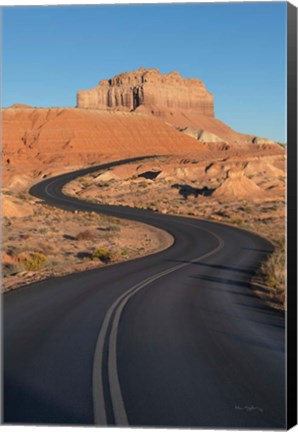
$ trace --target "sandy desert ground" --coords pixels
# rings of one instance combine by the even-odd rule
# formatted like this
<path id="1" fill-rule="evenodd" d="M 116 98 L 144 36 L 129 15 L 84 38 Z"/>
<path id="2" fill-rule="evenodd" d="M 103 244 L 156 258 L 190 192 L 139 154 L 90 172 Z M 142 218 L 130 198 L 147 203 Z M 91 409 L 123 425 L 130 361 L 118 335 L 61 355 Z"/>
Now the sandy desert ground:
<path id="1" fill-rule="evenodd" d="M 3 290 L 7 291 L 38 280 L 85 270 L 95 267 L 132 259 L 155 252 L 169 246 L 172 242 L 172 237 L 158 229 L 139 223 L 134 223 L 94 213 L 75 212 L 68 212 L 48 206 L 29 196 L 26 192 L 20 193 L 15 196 L 10 192 L 4 191 L 3 244 Z M 8 216 L 7 207 L 14 208 L 14 216 Z"/>

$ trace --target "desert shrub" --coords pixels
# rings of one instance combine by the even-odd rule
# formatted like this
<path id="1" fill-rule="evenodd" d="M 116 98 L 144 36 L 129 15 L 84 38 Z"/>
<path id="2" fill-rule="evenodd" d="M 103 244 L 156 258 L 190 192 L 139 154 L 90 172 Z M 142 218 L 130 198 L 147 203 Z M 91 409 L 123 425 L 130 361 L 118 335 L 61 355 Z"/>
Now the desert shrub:
<path id="1" fill-rule="evenodd" d="M 93 260 L 92 256 L 91 258 L 86 256 L 87 257 L 82 258 L 82 262 L 88 262 L 93 261 Z"/>
<path id="2" fill-rule="evenodd" d="M 45 265 L 47 261 L 47 257 L 43 254 L 38 252 L 33 252 L 28 255 L 28 256 L 21 259 L 20 259 L 19 263 L 25 270 L 30 271 L 38 271 L 42 269 Z"/>
<path id="3" fill-rule="evenodd" d="M 22 200 L 28 200 L 29 198 L 29 197 L 26 193 L 20 192 L 16 195 L 17 197 L 18 198 Z"/>
<path id="4" fill-rule="evenodd" d="M 86 183 L 86 178 L 84 177 L 80 177 L 77 179 L 79 183 Z"/>
<path id="5" fill-rule="evenodd" d="M 32 222 L 34 220 L 33 216 L 26 216 L 28 217 L 24 217 L 23 220 L 25 222 Z"/>
<path id="6" fill-rule="evenodd" d="M 100 248 L 94 251 L 92 255 L 93 259 L 98 259 L 105 263 L 107 263 L 111 261 L 112 257 L 112 253 L 108 249 Z"/>
<path id="7" fill-rule="evenodd" d="M 2 267 L 3 276 L 4 278 L 10 276 L 14 275 L 20 272 L 21 271 L 19 266 L 13 263 L 4 263 Z"/>
<path id="8" fill-rule="evenodd" d="M 129 254 L 130 252 L 131 251 L 127 248 L 122 248 L 121 251 L 121 256 L 125 256 Z"/>
<path id="9" fill-rule="evenodd" d="M 55 268 L 59 265 L 61 264 L 58 260 L 54 259 L 49 259 L 49 261 L 48 259 L 46 263 L 47 267 L 48 268 Z"/>
<path id="10" fill-rule="evenodd" d="M 40 228 L 36 231 L 39 232 L 41 234 L 45 234 L 49 231 L 48 230 L 47 228 Z"/>
<path id="11" fill-rule="evenodd" d="M 18 242 L 18 246 L 14 246 L 14 245 L 7 248 L 6 253 L 12 257 L 17 259 L 18 255 L 26 250 L 24 247 L 20 247 Z"/>
<path id="12" fill-rule="evenodd" d="M 96 237 L 95 236 L 91 231 L 87 230 L 81 232 L 79 232 L 75 238 L 77 239 L 75 240 L 92 240 Z"/>
<path id="13" fill-rule="evenodd" d="M 38 252 L 43 254 L 46 255 L 54 251 L 55 249 L 53 245 L 47 242 L 40 242 L 36 244 L 36 247 L 35 252 Z"/>
<path id="14" fill-rule="evenodd" d="M 261 272 L 264 278 L 266 283 L 271 290 L 272 296 L 280 302 L 284 304 L 285 298 L 285 279 L 286 275 L 285 264 L 285 244 L 282 240 L 276 247 L 274 252 L 270 256 L 261 266 Z"/>
<path id="15" fill-rule="evenodd" d="M 120 226 L 116 225 L 113 225 L 109 227 L 109 231 L 116 232 L 120 232 L 121 230 Z"/>
<path id="16" fill-rule="evenodd" d="M 25 234 L 20 234 L 20 238 L 26 240 L 30 238 L 30 234 L 28 233 L 23 233 Z"/>
<path id="17" fill-rule="evenodd" d="M 98 183 L 97 186 L 99 188 L 108 188 L 109 187 L 109 183 L 105 182 L 100 182 L 102 183 Z"/>
<path id="18" fill-rule="evenodd" d="M 13 196 L 13 192 L 9 190 L 5 190 L 7 191 L 2 191 L 3 196 L 4 195 Z"/>
<path id="19" fill-rule="evenodd" d="M 243 220 L 239 218 L 232 218 L 231 217 L 230 222 L 236 225 L 240 225 L 240 227 L 243 223 Z"/>

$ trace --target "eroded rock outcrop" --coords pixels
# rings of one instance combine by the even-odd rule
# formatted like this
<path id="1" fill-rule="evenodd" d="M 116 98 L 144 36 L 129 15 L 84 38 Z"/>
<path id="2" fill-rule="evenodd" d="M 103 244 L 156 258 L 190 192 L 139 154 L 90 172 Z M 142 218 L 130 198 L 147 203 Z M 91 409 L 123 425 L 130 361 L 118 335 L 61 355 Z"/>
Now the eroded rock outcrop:
<path id="1" fill-rule="evenodd" d="M 213 98 L 212 94 L 206 89 L 204 84 L 198 79 L 183 79 L 178 72 L 174 72 L 167 74 L 162 74 L 156 69 L 150 69 L 140 68 L 139 70 L 118 75 L 111 79 L 101 81 L 98 86 L 89 90 L 79 91 L 77 95 L 77 106 L 81 108 L 106 109 L 120 109 L 132 111 L 141 106 L 148 107 L 158 107 L 159 109 L 192 110 L 207 116 L 214 116 Z"/>
<path id="2" fill-rule="evenodd" d="M 266 199 L 266 193 L 252 180 L 246 177 L 243 169 L 239 168 L 233 168 L 228 171 L 226 179 L 214 192 L 212 196 L 220 200 L 226 201 L 245 200 L 253 201 L 258 200 L 262 200 Z"/>

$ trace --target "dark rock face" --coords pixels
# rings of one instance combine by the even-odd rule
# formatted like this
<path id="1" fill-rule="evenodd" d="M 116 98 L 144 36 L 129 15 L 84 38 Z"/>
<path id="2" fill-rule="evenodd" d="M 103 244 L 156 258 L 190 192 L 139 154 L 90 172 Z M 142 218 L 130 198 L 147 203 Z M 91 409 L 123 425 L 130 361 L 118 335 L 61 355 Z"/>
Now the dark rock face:
<path id="1" fill-rule="evenodd" d="M 162 74 L 156 69 L 148 69 L 142 68 L 136 71 L 121 74 L 111 79 L 101 81 L 98 86 L 89 90 L 79 91 L 77 95 L 77 106 L 81 108 L 104 109 L 117 109 L 131 111 L 136 109 L 141 106 L 163 110 L 181 110 L 179 111 L 191 110 L 207 116 L 214 116 L 213 96 L 207 90 L 202 82 L 197 79 L 183 79 L 178 72 L 174 72 L 167 74 Z"/>

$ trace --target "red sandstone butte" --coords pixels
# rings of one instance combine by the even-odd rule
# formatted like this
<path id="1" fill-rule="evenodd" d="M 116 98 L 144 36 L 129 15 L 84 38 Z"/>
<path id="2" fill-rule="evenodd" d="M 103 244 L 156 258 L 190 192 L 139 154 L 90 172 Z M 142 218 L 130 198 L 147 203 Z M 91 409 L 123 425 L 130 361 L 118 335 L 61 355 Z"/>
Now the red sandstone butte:
<path id="1" fill-rule="evenodd" d="M 213 96 L 206 88 L 202 81 L 195 79 L 183 79 L 178 72 L 174 72 L 167 74 L 162 74 L 156 69 L 150 69 L 140 68 L 139 70 L 118 75 L 111 79 L 101 81 L 99 85 L 89 90 L 79 91 L 77 95 L 77 106 L 81 108 L 106 109 L 120 109 L 135 110 L 140 106 L 151 108 L 155 106 L 161 109 L 172 110 L 193 110 L 207 116 L 214 116 Z"/>

